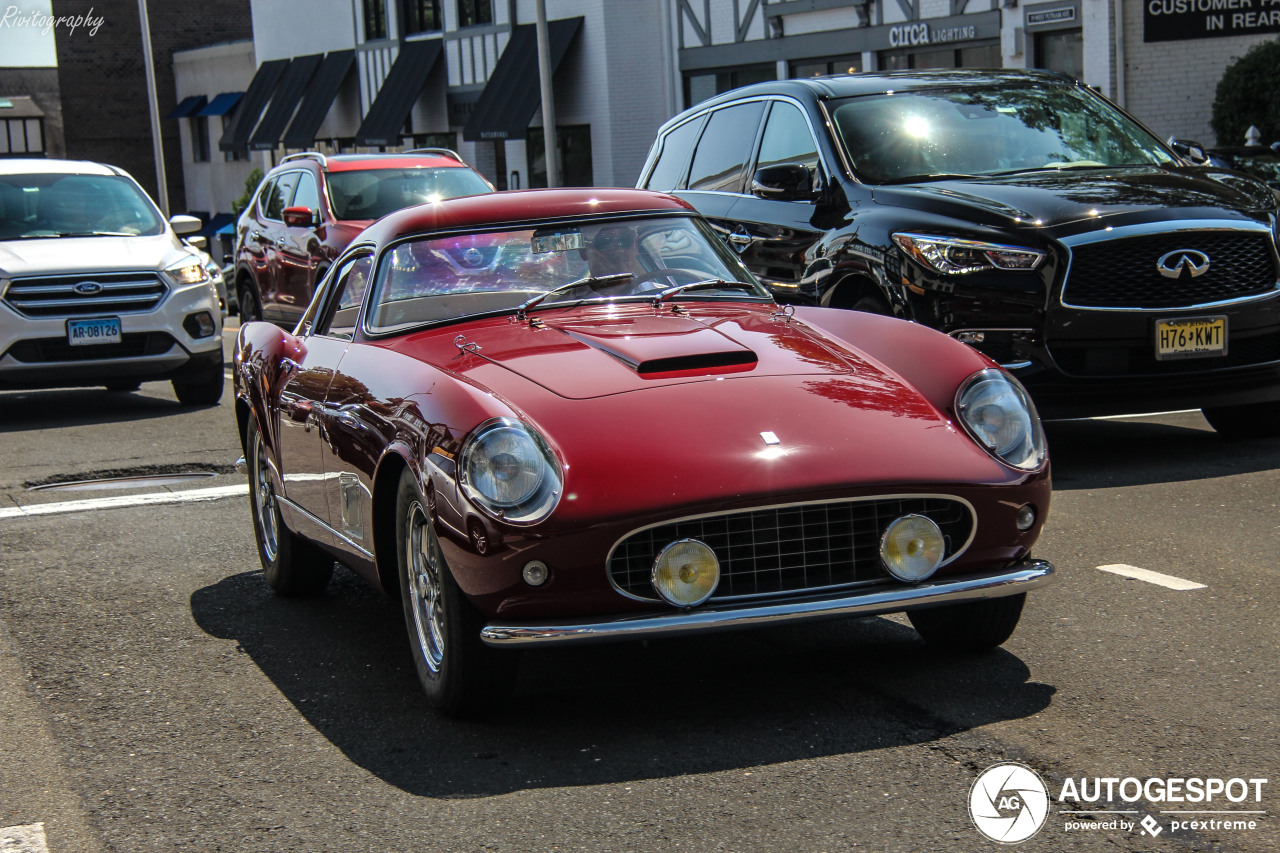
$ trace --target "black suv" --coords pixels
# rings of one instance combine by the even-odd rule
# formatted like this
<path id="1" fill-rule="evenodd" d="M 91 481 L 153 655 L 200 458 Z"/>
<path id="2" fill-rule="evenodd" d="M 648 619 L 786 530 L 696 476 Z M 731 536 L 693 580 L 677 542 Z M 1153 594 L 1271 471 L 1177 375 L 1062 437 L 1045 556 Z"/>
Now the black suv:
<path id="1" fill-rule="evenodd" d="M 663 125 L 637 185 L 680 195 L 711 220 L 747 265 L 782 300 L 891 314 L 938 328 L 984 351 L 1025 383 L 1046 417 L 1075 417 L 1198 407 L 1220 433 L 1240 436 L 1280 436 L 1280 222 L 1276 198 L 1265 185 L 1240 174 L 1189 160 L 1196 143 L 1164 142 L 1114 105 L 1079 83 L 1048 72 L 955 70 L 833 76 L 753 85 L 711 98 Z"/>

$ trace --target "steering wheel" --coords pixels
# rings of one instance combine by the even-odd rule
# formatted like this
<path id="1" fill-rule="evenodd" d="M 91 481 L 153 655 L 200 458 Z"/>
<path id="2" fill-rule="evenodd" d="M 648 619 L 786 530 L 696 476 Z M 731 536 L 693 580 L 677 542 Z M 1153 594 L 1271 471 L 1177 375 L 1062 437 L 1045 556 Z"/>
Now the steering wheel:
<path id="1" fill-rule="evenodd" d="M 635 278 L 629 283 L 630 287 L 636 291 L 641 292 L 659 290 L 664 290 L 668 287 L 694 283 L 715 277 L 703 272 L 697 272 L 692 270 L 676 268 L 658 268 Z M 647 283 L 655 282 L 661 279 L 665 279 L 670 283 L 660 286 L 641 286 Z"/>

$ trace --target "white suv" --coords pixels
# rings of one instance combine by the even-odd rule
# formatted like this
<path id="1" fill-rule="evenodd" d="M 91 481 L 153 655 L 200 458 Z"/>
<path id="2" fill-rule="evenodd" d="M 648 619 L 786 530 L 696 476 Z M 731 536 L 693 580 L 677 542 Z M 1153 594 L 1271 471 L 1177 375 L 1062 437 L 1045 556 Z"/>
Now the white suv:
<path id="1" fill-rule="evenodd" d="M 109 390 L 132 391 L 143 381 L 170 379 L 180 404 L 211 405 L 220 399 L 224 385 L 221 312 L 214 283 L 200 256 L 176 236 L 200 229 L 199 219 L 178 215 L 166 222 L 156 205 L 127 173 L 114 167 L 91 162 L 0 158 L 0 389 L 105 385 Z"/>

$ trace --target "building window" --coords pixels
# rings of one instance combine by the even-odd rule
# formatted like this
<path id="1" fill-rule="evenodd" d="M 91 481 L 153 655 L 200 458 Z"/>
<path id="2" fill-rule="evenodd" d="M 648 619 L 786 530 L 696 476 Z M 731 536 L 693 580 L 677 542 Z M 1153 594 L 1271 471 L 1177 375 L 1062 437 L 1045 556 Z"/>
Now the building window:
<path id="1" fill-rule="evenodd" d="M 838 57 L 808 59 L 798 62 L 791 63 L 789 73 L 792 78 L 800 78 L 821 76 L 834 74 L 857 73 L 863 71 L 861 53 Z"/>
<path id="2" fill-rule="evenodd" d="M 9 118 L 0 120 L 0 156 L 43 155 L 44 151 L 43 130 L 43 118 Z"/>
<path id="3" fill-rule="evenodd" d="M 590 125 L 577 125 L 557 127 L 557 138 L 562 174 L 562 187 L 588 187 L 593 185 Z M 526 149 L 529 160 L 529 188 L 544 188 L 548 186 L 545 158 L 544 134 L 542 127 L 531 127 L 527 132 Z"/>
<path id="4" fill-rule="evenodd" d="M 386 0 L 363 0 L 364 12 L 364 40 L 368 41 L 388 38 Z"/>
<path id="5" fill-rule="evenodd" d="M 880 70 L 915 70 L 945 68 L 1001 68 L 1002 58 L 999 44 L 995 42 L 955 48 L 913 52 L 905 51 L 885 52 L 878 55 L 878 66 Z"/>
<path id="6" fill-rule="evenodd" d="M 702 74 L 686 75 L 684 82 L 686 105 L 691 106 L 716 95 L 742 86 L 776 79 L 776 66 L 771 63 L 718 70 Z"/>
<path id="7" fill-rule="evenodd" d="M 224 160 L 228 162 L 247 160 L 247 152 L 240 150 L 229 150 L 224 152 Z M 238 112 L 238 104 L 237 107 L 232 109 L 228 114 L 224 114 L 221 118 L 222 124 L 222 135 L 225 135 L 228 128 L 233 122 L 235 116 Z"/>
<path id="8" fill-rule="evenodd" d="M 441 15 L 440 0 L 401 0 L 402 21 L 406 35 L 428 32 L 435 32 L 443 29 L 443 20 Z"/>
<path id="9" fill-rule="evenodd" d="M 440 132 L 438 133 L 414 133 L 411 138 L 411 147 L 415 149 L 422 148 L 442 148 L 457 152 L 457 132 Z"/>
<path id="10" fill-rule="evenodd" d="M 190 121 L 190 127 L 192 146 L 192 162 L 209 162 L 211 158 L 208 120 L 208 116 L 191 116 Z"/>
<path id="11" fill-rule="evenodd" d="M 1034 33 L 1034 67 L 1063 73 L 1080 80 L 1083 75 L 1083 37 L 1080 29 L 1043 32 Z"/>
<path id="12" fill-rule="evenodd" d="M 459 27 L 464 27 L 488 24 L 493 24 L 493 0 L 458 0 Z"/>

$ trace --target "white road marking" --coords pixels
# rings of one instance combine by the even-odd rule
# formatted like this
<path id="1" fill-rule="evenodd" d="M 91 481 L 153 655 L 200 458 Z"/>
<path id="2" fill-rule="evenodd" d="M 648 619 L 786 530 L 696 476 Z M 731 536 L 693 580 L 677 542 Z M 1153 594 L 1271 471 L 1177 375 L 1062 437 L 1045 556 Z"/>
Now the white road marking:
<path id="1" fill-rule="evenodd" d="M 0 853 L 49 853 L 43 823 L 36 824 L 15 826 L 0 828 Z"/>
<path id="2" fill-rule="evenodd" d="M 230 497 L 240 497 L 248 495 L 248 484 L 241 485 L 111 497 L 0 508 L 0 519 L 33 517 L 43 515 L 89 511 L 146 505 L 207 501 Z M 0 853 L 8 853 L 4 848 L 0 846 Z"/>
<path id="3" fill-rule="evenodd" d="M 1207 585 L 1191 581 L 1149 570 L 1123 564 L 1100 565 L 1097 568 L 1103 571 L 1130 578 L 1144 581 L 1171 589 L 1181 591 L 1207 588 Z"/>

